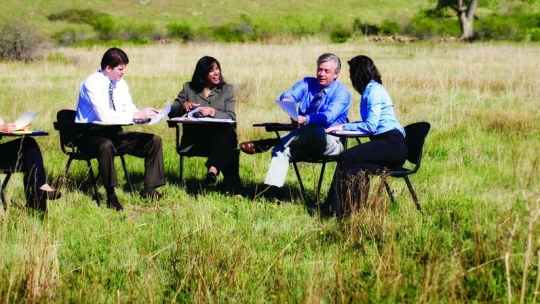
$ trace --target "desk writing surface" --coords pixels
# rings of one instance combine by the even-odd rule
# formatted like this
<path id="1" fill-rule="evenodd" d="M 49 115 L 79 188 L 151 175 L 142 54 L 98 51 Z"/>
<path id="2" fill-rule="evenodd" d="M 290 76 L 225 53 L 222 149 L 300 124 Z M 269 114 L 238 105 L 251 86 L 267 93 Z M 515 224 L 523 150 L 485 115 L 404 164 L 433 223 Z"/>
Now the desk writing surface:
<path id="1" fill-rule="evenodd" d="M 266 123 L 261 123 L 253 124 L 254 127 L 264 127 L 267 132 L 280 131 L 289 131 L 298 128 L 299 126 L 290 122 L 264 122 Z"/>
<path id="2" fill-rule="evenodd" d="M 329 135 L 331 135 L 341 137 L 369 137 L 369 135 L 364 133 L 360 131 L 341 130 L 336 130 L 329 133 Z"/>
<path id="3" fill-rule="evenodd" d="M 0 137 L 4 136 L 9 137 L 13 137 L 32 136 L 45 136 L 49 135 L 49 133 L 42 130 L 36 130 L 34 131 L 15 131 L 11 133 L 0 133 Z"/>
<path id="4" fill-rule="evenodd" d="M 94 121 L 95 122 L 86 123 L 82 123 L 76 122 L 77 124 L 86 125 L 105 126 L 127 126 L 134 125 L 134 123 L 133 122 L 119 123 L 114 122 L 110 122 Z"/>
<path id="5" fill-rule="evenodd" d="M 175 117 L 168 120 L 166 121 L 169 123 L 185 123 L 189 124 L 206 123 L 226 123 L 231 124 L 236 123 L 236 121 L 231 119 L 210 118 L 209 117 L 199 118 L 179 117 Z"/>

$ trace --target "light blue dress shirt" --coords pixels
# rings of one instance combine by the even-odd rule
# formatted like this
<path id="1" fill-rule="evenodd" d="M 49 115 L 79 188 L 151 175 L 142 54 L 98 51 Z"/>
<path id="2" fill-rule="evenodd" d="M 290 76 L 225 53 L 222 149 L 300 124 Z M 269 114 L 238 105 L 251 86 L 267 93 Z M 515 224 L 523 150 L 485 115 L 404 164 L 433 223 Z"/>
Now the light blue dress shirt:
<path id="1" fill-rule="evenodd" d="M 350 93 L 346 87 L 336 79 L 329 85 L 323 88 L 323 94 L 320 102 L 317 108 L 311 107 L 312 102 L 317 103 L 315 99 L 321 88 L 316 77 L 306 77 L 295 84 L 290 90 L 283 93 L 280 98 L 282 100 L 288 97 L 298 103 L 298 114 L 302 116 L 306 116 L 306 125 L 317 125 L 326 128 L 336 125 L 345 123 L 346 121 L 351 102 L 351 98 Z"/>
<path id="2" fill-rule="evenodd" d="M 344 130 L 356 131 L 360 131 L 366 134 L 373 135 L 378 135 L 394 129 L 400 131 L 405 138 L 405 131 L 396 118 L 393 109 L 394 105 L 387 91 L 382 85 L 375 81 L 371 80 L 362 94 L 360 104 L 360 113 L 362 120 L 361 122 L 348 123 L 344 125 Z"/>

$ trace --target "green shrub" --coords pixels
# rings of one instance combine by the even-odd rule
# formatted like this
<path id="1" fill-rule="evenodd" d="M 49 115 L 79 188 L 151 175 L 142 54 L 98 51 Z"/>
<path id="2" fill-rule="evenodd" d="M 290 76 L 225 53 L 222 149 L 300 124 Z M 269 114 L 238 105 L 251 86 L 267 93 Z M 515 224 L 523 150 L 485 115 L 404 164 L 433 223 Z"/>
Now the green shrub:
<path id="1" fill-rule="evenodd" d="M 529 30 L 530 40 L 534 42 L 536 42 L 540 41 L 540 28 L 537 27 Z"/>
<path id="2" fill-rule="evenodd" d="M 36 26 L 20 22 L 7 22 L 0 26 L 0 57 L 5 60 L 12 60 L 29 61 L 34 60 L 37 53 L 42 47 L 44 42 L 44 38 L 39 32 Z"/>
<path id="3" fill-rule="evenodd" d="M 114 19 L 109 15 L 101 15 L 91 21 L 91 25 L 98 35 L 100 39 L 109 40 L 113 38 L 117 31 L 117 27 Z"/>
<path id="4" fill-rule="evenodd" d="M 67 28 L 53 34 L 52 39 L 58 44 L 64 46 L 70 46 L 80 41 L 82 41 L 88 39 L 91 35 L 80 30 L 73 28 Z"/>
<path id="5" fill-rule="evenodd" d="M 184 41 L 188 41 L 193 39 L 194 33 L 190 25 L 187 23 L 181 22 L 183 23 L 172 23 L 167 25 L 166 28 L 168 33 L 168 37 L 181 39 Z"/>
<path id="6" fill-rule="evenodd" d="M 242 15 L 241 18 L 242 19 L 240 23 L 230 23 L 220 26 L 213 28 L 212 35 L 213 39 L 220 41 L 231 42 L 235 42 L 256 41 L 260 39 L 258 31 L 251 20 L 246 15 Z"/>
<path id="7" fill-rule="evenodd" d="M 443 12 L 431 10 L 422 10 L 411 18 L 410 22 L 405 31 L 407 33 L 421 39 L 427 39 L 435 37 L 448 36 L 452 36 L 456 37 L 461 35 L 461 32 L 458 20 L 455 16 L 450 16 Z"/>
<path id="8" fill-rule="evenodd" d="M 511 16 L 503 16 L 496 14 L 492 14 L 480 21 L 476 27 L 476 33 L 480 39 L 489 40 L 509 40 L 520 41 L 525 38 L 527 29 L 520 27 L 520 22 Z"/>
<path id="9" fill-rule="evenodd" d="M 234 24 L 228 24 L 226 25 L 219 26 L 214 28 L 212 32 L 212 36 L 215 40 L 227 42 L 245 42 L 246 40 L 244 33 L 242 30 L 236 28 Z"/>
<path id="10" fill-rule="evenodd" d="M 383 21 L 383 22 L 380 26 L 380 33 L 386 35 L 394 35 L 402 32 L 402 28 L 401 27 L 397 22 L 392 20 L 387 19 Z"/>
<path id="11" fill-rule="evenodd" d="M 352 27 L 354 32 L 360 32 L 364 35 L 375 35 L 379 34 L 380 30 L 380 28 L 376 25 L 367 23 L 363 23 L 360 18 L 355 18 Z"/>
<path id="12" fill-rule="evenodd" d="M 283 33 L 289 33 L 297 38 L 309 36 L 315 34 L 320 28 L 320 24 L 316 18 L 309 16 L 287 15 L 282 18 L 280 22 L 277 22 L 278 30 Z"/>
<path id="13" fill-rule="evenodd" d="M 147 44 L 146 42 L 154 40 L 162 39 L 163 35 L 157 30 L 155 25 L 151 23 L 145 23 L 141 24 L 137 23 L 127 23 L 120 26 L 118 26 L 116 32 L 117 32 L 115 37 L 122 40 L 140 43 Z"/>
<path id="14" fill-rule="evenodd" d="M 69 9 L 58 13 L 51 14 L 48 16 L 48 20 L 53 21 L 62 20 L 60 21 L 65 21 L 73 23 L 78 23 L 91 24 L 95 19 L 108 14 L 97 12 L 92 9 Z"/>
<path id="15" fill-rule="evenodd" d="M 348 41 L 348 40 L 351 36 L 350 31 L 347 30 L 342 27 L 335 27 L 337 28 L 333 29 L 330 35 L 330 40 L 334 43 L 344 43 Z"/>

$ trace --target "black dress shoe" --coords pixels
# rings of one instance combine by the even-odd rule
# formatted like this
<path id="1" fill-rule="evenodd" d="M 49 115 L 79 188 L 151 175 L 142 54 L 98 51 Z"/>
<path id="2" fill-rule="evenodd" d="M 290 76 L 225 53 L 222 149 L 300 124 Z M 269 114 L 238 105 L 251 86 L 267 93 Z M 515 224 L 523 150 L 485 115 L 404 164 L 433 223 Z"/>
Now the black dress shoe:
<path id="1" fill-rule="evenodd" d="M 117 211 L 123 211 L 123 207 L 120 203 L 116 195 L 111 197 L 107 197 L 107 207 L 110 208 L 114 209 Z"/>
<path id="2" fill-rule="evenodd" d="M 154 190 L 155 191 L 145 191 L 141 194 L 141 198 L 145 199 L 149 199 L 153 200 L 158 201 L 163 198 L 163 194 L 160 193 Z"/>
<path id="3" fill-rule="evenodd" d="M 216 174 L 212 172 L 208 172 L 206 175 L 205 181 L 204 182 L 206 186 L 210 186 L 215 184 L 217 180 L 217 176 Z"/>

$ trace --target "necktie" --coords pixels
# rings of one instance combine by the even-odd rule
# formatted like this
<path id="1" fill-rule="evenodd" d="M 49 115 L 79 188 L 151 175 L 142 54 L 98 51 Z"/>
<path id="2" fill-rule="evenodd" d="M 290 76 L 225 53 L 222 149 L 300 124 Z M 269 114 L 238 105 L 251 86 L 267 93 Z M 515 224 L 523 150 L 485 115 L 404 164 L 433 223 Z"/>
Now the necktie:
<path id="1" fill-rule="evenodd" d="M 111 81 L 109 85 L 109 96 L 110 102 L 114 111 L 116 111 L 114 102 L 113 93 L 113 82 Z"/>
<path id="2" fill-rule="evenodd" d="M 321 88 L 320 90 L 311 102 L 310 105 L 306 114 L 309 114 L 316 113 L 318 109 L 321 102 L 322 98 L 324 94 L 324 88 Z"/>

